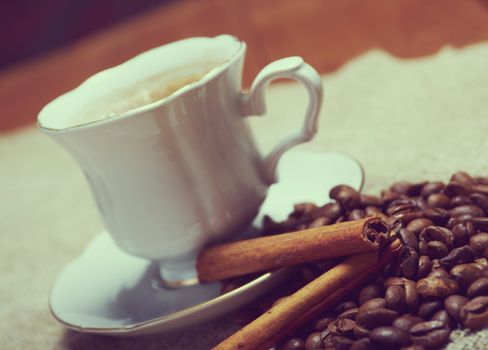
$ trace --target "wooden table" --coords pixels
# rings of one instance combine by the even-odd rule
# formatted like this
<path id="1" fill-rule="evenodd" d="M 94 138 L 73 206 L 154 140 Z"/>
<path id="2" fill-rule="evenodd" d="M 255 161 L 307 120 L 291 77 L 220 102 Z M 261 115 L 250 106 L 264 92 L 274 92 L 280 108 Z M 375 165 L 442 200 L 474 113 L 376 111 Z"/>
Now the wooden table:
<path id="1" fill-rule="evenodd" d="M 22 64 L 0 71 L 0 133 L 34 122 L 38 112 L 48 101 L 77 85 L 95 72 L 120 63 L 144 50 L 182 38 L 196 35 L 211 36 L 223 33 L 234 34 L 248 43 L 249 51 L 246 64 L 245 83 L 249 84 L 260 68 L 272 60 L 289 55 L 301 55 L 322 73 L 331 72 L 361 53 L 372 48 L 380 48 L 401 57 L 413 57 L 433 54 L 445 45 L 462 46 L 488 40 L 488 0 L 378 0 L 374 1 L 354 0 L 309 0 L 305 1 L 285 0 L 247 0 L 237 1 L 215 0 L 184 0 L 172 2 L 86 38 L 69 46 Z"/>

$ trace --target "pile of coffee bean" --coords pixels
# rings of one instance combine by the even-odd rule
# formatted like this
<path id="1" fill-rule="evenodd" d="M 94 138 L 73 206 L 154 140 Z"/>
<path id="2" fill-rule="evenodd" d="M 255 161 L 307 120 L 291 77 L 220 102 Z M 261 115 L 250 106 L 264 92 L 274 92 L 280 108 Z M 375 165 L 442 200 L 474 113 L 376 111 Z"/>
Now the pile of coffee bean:
<path id="1" fill-rule="evenodd" d="M 380 275 L 376 276 L 365 286 L 309 325 L 275 347 L 279 350 L 322 349 L 355 350 L 378 349 L 403 349 L 416 350 L 441 348 L 449 342 L 451 331 L 460 327 L 475 330 L 488 326 L 488 178 L 471 176 L 464 172 L 456 172 L 448 182 L 396 183 L 378 197 L 362 194 L 348 186 L 338 186 L 331 190 L 330 197 L 333 202 L 320 207 L 310 203 L 297 204 L 286 221 L 278 223 L 266 216 L 264 220 L 264 234 L 276 234 L 374 216 L 381 216 L 387 219 L 391 225 L 393 232 L 403 244 L 398 257 Z M 304 280 L 311 280 L 335 263 L 326 261 L 315 264 L 304 264 L 301 270 Z"/>

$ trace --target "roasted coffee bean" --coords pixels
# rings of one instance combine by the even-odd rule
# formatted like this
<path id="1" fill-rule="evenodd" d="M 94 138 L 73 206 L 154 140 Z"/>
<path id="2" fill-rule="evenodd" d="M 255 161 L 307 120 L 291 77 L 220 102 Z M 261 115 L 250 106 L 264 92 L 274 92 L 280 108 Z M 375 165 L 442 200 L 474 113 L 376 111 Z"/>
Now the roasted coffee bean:
<path id="1" fill-rule="evenodd" d="M 331 339 L 331 341 L 334 347 L 334 349 L 339 350 L 350 350 L 351 346 L 352 346 L 353 342 L 351 339 L 341 336 L 332 336 Z"/>
<path id="2" fill-rule="evenodd" d="M 332 333 L 347 337 L 353 335 L 353 331 L 355 327 L 356 323 L 354 320 L 346 318 L 342 319 L 338 319 L 328 325 L 328 330 Z"/>
<path id="3" fill-rule="evenodd" d="M 428 208 L 424 210 L 423 209 L 423 214 L 424 218 L 431 220 L 435 225 L 442 225 L 446 223 L 449 218 L 449 213 L 447 210 L 440 208 Z"/>
<path id="4" fill-rule="evenodd" d="M 430 195 L 434 193 L 438 193 L 442 191 L 445 186 L 446 185 L 442 182 L 436 181 L 438 182 L 429 182 L 422 187 L 421 193 L 422 197 L 426 198 L 430 196 Z"/>
<path id="5" fill-rule="evenodd" d="M 356 308 L 352 308 L 345 311 L 337 316 L 337 319 L 342 319 L 346 318 L 349 319 L 354 320 L 358 312 L 359 308 L 357 306 Z"/>
<path id="6" fill-rule="evenodd" d="M 455 266 L 451 269 L 450 274 L 453 279 L 457 282 L 462 289 L 467 289 L 474 281 L 483 276 L 484 271 L 479 268 L 476 264 L 462 264 Z"/>
<path id="7" fill-rule="evenodd" d="M 470 220 L 475 228 L 480 231 L 484 232 L 488 231 L 488 218 L 486 217 L 475 217 Z"/>
<path id="8" fill-rule="evenodd" d="M 360 197 L 361 207 L 366 207 L 370 206 L 380 208 L 384 205 L 384 201 L 382 198 L 375 196 L 360 194 Z"/>
<path id="9" fill-rule="evenodd" d="M 392 324 L 395 327 L 401 329 L 405 331 L 409 331 L 413 325 L 417 324 L 418 323 L 424 322 L 424 319 L 421 318 L 417 316 L 414 316 L 410 314 L 405 314 L 395 319 Z"/>
<path id="10" fill-rule="evenodd" d="M 459 321 L 461 320 L 460 316 L 461 308 L 469 301 L 466 297 L 459 295 L 451 295 L 444 300 L 444 305 L 445 309 L 448 313 L 454 320 Z"/>
<path id="11" fill-rule="evenodd" d="M 479 259 L 475 259 L 473 263 L 474 264 L 479 267 L 482 271 L 487 272 L 488 272 L 488 262 L 487 258 L 477 258 Z"/>
<path id="12" fill-rule="evenodd" d="M 449 278 L 441 278 L 430 275 L 429 276 L 420 280 L 416 283 L 416 287 L 417 293 L 425 297 L 445 297 L 454 294 L 458 291 L 459 287 L 456 281 Z"/>
<path id="13" fill-rule="evenodd" d="M 438 311 L 443 307 L 443 303 L 441 301 L 437 300 L 434 300 L 430 301 L 424 301 L 424 302 L 420 304 L 418 311 L 418 316 L 425 319 L 429 319 L 434 313 Z"/>
<path id="14" fill-rule="evenodd" d="M 439 321 L 428 321 L 414 325 L 410 330 L 411 340 L 414 344 L 424 346 L 430 348 L 436 348 L 440 347 L 446 343 L 449 339 L 450 331 L 447 325 Z"/>
<path id="15" fill-rule="evenodd" d="M 367 328 L 360 325 L 356 324 L 354 329 L 353 332 L 354 337 L 359 339 L 360 338 L 369 336 L 369 334 L 370 330 Z"/>
<path id="16" fill-rule="evenodd" d="M 411 346 L 403 347 L 402 346 L 401 350 L 425 350 L 425 347 L 424 347 L 420 345 L 409 345 Z"/>
<path id="17" fill-rule="evenodd" d="M 469 196 L 469 197 L 473 204 L 474 204 L 482 208 L 486 212 L 488 209 L 488 196 L 483 194 L 478 193 L 474 193 Z"/>
<path id="18" fill-rule="evenodd" d="M 322 331 L 326 329 L 328 325 L 329 324 L 335 320 L 335 318 L 329 316 L 328 318 L 327 316 L 322 318 L 321 318 L 314 323 L 313 328 L 314 330 L 318 331 Z"/>
<path id="19" fill-rule="evenodd" d="M 407 230 L 418 236 L 420 233 L 425 227 L 433 225 L 432 221 L 426 218 L 420 218 L 410 221 L 406 227 Z"/>
<path id="20" fill-rule="evenodd" d="M 352 221 L 357 220 L 363 219 L 366 215 L 364 211 L 365 210 L 359 209 L 355 209 L 351 211 L 348 216 L 348 220 Z"/>
<path id="21" fill-rule="evenodd" d="M 448 254 L 448 248 L 443 242 L 439 241 L 429 241 L 427 244 L 426 251 L 427 249 L 427 255 L 432 258 L 437 259 L 442 258 Z"/>
<path id="22" fill-rule="evenodd" d="M 476 184 L 475 179 L 472 177 L 466 172 L 462 171 L 458 171 L 451 176 L 450 180 L 451 182 L 455 182 L 463 185 L 469 188 L 474 185 Z"/>
<path id="23" fill-rule="evenodd" d="M 344 212 L 344 211 L 340 204 L 336 203 L 329 203 L 319 208 L 318 208 L 308 215 L 312 216 L 311 217 L 311 220 L 314 220 L 320 217 L 327 217 L 333 222 L 339 218 Z"/>
<path id="24" fill-rule="evenodd" d="M 428 256 L 424 255 L 419 258 L 418 271 L 418 273 L 417 278 L 420 279 L 425 277 L 431 272 L 432 268 L 432 263 L 431 259 Z"/>
<path id="25" fill-rule="evenodd" d="M 405 292 L 404 288 L 400 286 L 394 285 L 395 286 L 391 286 L 386 289 L 385 296 L 386 306 L 390 309 L 400 312 L 403 308 L 405 303 Z"/>
<path id="26" fill-rule="evenodd" d="M 447 325 L 450 329 L 454 328 L 455 325 L 453 320 L 449 315 L 447 311 L 443 309 L 438 311 L 432 316 L 431 321 L 438 321 L 443 323 Z"/>
<path id="27" fill-rule="evenodd" d="M 408 195 L 411 185 L 411 183 L 404 181 L 400 181 L 395 183 L 390 187 L 390 190 L 396 193 L 403 195 Z"/>
<path id="28" fill-rule="evenodd" d="M 415 203 L 418 209 L 422 211 L 423 210 L 428 208 L 428 206 L 427 202 L 424 198 L 420 197 L 415 197 L 417 198 L 414 198 Z"/>
<path id="29" fill-rule="evenodd" d="M 379 216 L 386 217 L 379 208 L 372 206 L 366 206 L 364 210 L 367 217 L 375 216 Z"/>
<path id="30" fill-rule="evenodd" d="M 372 350 L 374 349 L 372 345 L 371 344 L 371 340 L 368 338 L 363 338 L 355 341 L 354 341 L 349 350 Z"/>
<path id="31" fill-rule="evenodd" d="M 481 296 L 473 299 L 464 305 L 461 309 L 460 315 L 462 323 L 467 327 L 471 329 L 480 329 L 488 326 L 488 296 Z"/>
<path id="32" fill-rule="evenodd" d="M 290 216 L 298 219 L 310 213 L 316 209 L 317 209 L 317 207 L 314 203 L 306 202 L 304 203 L 299 203 L 294 205 L 294 209 Z"/>
<path id="33" fill-rule="evenodd" d="M 467 290 L 466 294 L 469 299 L 474 298 L 480 296 L 488 296 L 488 277 L 480 277 L 471 283 L 471 284 Z"/>
<path id="34" fill-rule="evenodd" d="M 419 258 L 417 251 L 410 247 L 405 246 L 402 247 L 398 258 L 399 262 L 399 270 L 402 276 L 407 277 L 405 278 L 411 279 L 416 278 L 418 270 Z"/>
<path id="35" fill-rule="evenodd" d="M 393 223 L 398 223 L 404 226 L 405 226 L 410 222 L 423 216 L 423 212 L 419 210 L 415 211 L 408 211 L 396 213 L 392 215 L 390 219 L 391 219 Z"/>
<path id="36" fill-rule="evenodd" d="M 383 296 L 383 289 L 380 285 L 376 284 L 372 284 L 363 288 L 360 293 L 358 298 L 361 305 L 365 303 L 366 301 Z"/>
<path id="37" fill-rule="evenodd" d="M 470 239 L 469 245 L 473 248 L 477 250 L 479 252 L 483 252 L 488 246 L 488 233 L 479 233 L 475 235 L 473 235 Z"/>
<path id="38" fill-rule="evenodd" d="M 357 308 L 358 306 L 356 302 L 348 300 L 350 301 L 345 301 L 337 305 L 333 310 L 335 312 L 339 314 L 344 312 L 350 309 Z"/>
<path id="39" fill-rule="evenodd" d="M 381 197 L 385 204 L 391 203 L 393 201 L 400 198 L 404 197 L 404 196 L 392 191 L 388 190 L 384 191 L 381 191 Z"/>
<path id="40" fill-rule="evenodd" d="M 404 228 L 401 228 L 397 233 L 397 235 L 400 240 L 403 244 L 404 245 L 409 247 L 415 250 L 418 250 L 418 240 L 416 236 L 410 231 Z"/>
<path id="41" fill-rule="evenodd" d="M 359 192 L 353 188 L 349 186 L 345 185 L 340 185 L 331 189 L 329 194 L 330 198 L 336 200 L 344 209 L 349 210 L 359 208 L 361 204 L 361 200 Z"/>
<path id="42" fill-rule="evenodd" d="M 487 195 L 488 193 L 488 185 L 486 184 L 476 184 L 471 187 L 471 191 L 474 193 L 478 193 Z"/>
<path id="43" fill-rule="evenodd" d="M 457 264 L 463 264 L 471 262 L 475 259 L 476 255 L 476 251 L 468 245 L 465 245 L 458 248 L 453 249 L 449 254 L 439 260 L 442 267 L 448 269 Z"/>
<path id="44" fill-rule="evenodd" d="M 402 346 L 410 344 L 410 334 L 407 332 L 401 329 L 393 327 L 386 326 L 384 327 L 378 327 L 371 331 L 370 335 L 370 339 L 374 341 L 375 343 L 383 345 L 392 346 Z"/>
<path id="45" fill-rule="evenodd" d="M 362 312 L 370 309 L 385 308 L 386 306 L 386 300 L 383 298 L 375 298 L 368 300 L 361 305 L 358 312 Z"/>
<path id="46" fill-rule="evenodd" d="M 305 342 L 305 348 L 306 350 L 323 349 L 323 345 L 322 341 L 321 332 L 315 332 L 310 334 L 307 338 Z"/>
<path id="47" fill-rule="evenodd" d="M 427 199 L 427 203 L 428 207 L 433 208 L 441 208 L 446 209 L 450 208 L 451 204 L 451 200 L 449 197 L 442 193 L 435 193 L 430 195 Z"/>
<path id="48" fill-rule="evenodd" d="M 332 221 L 330 218 L 324 217 L 319 217 L 310 223 L 307 227 L 307 228 L 311 228 L 320 227 L 328 225 L 332 223 Z"/>
<path id="49" fill-rule="evenodd" d="M 299 338 L 293 338 L 289 339 L 283 343 L 277 348 L 280 350 L 304 350 L 305 348 L 305 344 L 303 340 Z"/>
<path id="50" fill-rule="evenodd" d="M 416 287 L 416 283 L 412 280 L 407 280 L 404 285 L 405 293 L 405 303 L 408 310 L 413 313 L 417 311 L 418 305 L 418 293 Z"/>
<path id="51" fill-rule="evenodd" d="M 449 250 L 453 248 L 454 242 L 454 236 L 452 232 L 448 229 L 443 227 L 437 226 L 428 226 L 421 231 L 420 235 L 420 239 L 427 242 L 434 241 L 439 241 L 444 243 Z"/>
<path id="52" fill-rule="evenodd" d="M 402 277 L 388 277 L 384 282 L 384 287 L 387 288 L 394 285 L 403 286 L 404 286 L 407 281 L 410 281 L 406 278 Z"/>
<path id="53" fill-rule="evenodd" d="M 450 197 L 453 197 L 457 195 L 461 195 L 465 196 L 469 195 L 469 190 L 465 185 L 452 181 L 451 180 L 444 188 L 442 192 L 443 193 Z"/>
<path id="54" fill-rule="evenodd" d="M 469 205 L 473 204 L 470 198 L 466 196 L 456 196 L 450 199 L 450 207 L 456 207 L 465 205 Z"/>
<path id="55" fill-rule="evenodd" d="M 396 214 L 414 211 L 416 208 L 416 204 L 410 201 L 406 203 L 397 204 L 397 201 L 393 201 L 388 207 L 385 213 L 389 216 L 395 215 Z"/>
<path id="56" fill-rule="evenodd" d="M 468 243 L 471 235 L 475 234 L 475 230 L 474 226 L 472 222 L 466 222 L 464 223 L 457 223 L 457 224 L 453 226 L 451 231 L 453 234 L 455 238 L 455 245 L 464 245 Z"/>
<path id="57" fill-rule="evenodd" d="M 480 217 L 485 215 L 483 210 L 479 207 L 475 205 L 462 205 L 454 208 L 450 210 L 450 215 L 453 217 L 458 217 L 464 215 L 469 215 L 472 217 Z"/>
<path id="58" fill-rule="evenodd" d="M 361 308 L 356 317 L 356 321 L 357 323 L 370 329 L 377 328 L 377 327 L 391 325 L 394 319 L 398 317 L 398 313 L 392 310 L 384 308 L 373 308 L 375 309 L 361 310 Z"/>

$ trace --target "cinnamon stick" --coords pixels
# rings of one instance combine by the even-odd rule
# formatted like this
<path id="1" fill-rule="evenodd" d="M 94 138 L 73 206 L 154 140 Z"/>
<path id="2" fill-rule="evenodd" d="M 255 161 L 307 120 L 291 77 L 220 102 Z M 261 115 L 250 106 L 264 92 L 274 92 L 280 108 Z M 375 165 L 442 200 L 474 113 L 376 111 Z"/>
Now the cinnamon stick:
<path id="1" fill-rule="evenodd" d="M 266 349 L 278 342 L 281 338 L 333 305 L 354 289 L 358 287 L 374 273 L 385 266 L 395 255 L 400 246 L 396 240 L 378 255 L 378 252 L 362 253 L 348 258 L 343 262 L 334 267 L 276 305 L 233 335 L 216 346 L 213 350 L 231 350 L 238 349 L 242 350 L 261 349 Z"/>
<path id="2" fill-rule="evenodd" d="M 385 239 L 388 231 L 388 223 L 380 217 L 371 217 L 363 219 L 288 233 L 264 237 L 230 243 L 210 248 L 201 252 L 197 260 L 197 270 L 199 279 L 204 282 L 215 281 L 246 274 L 275 269 L 281 267 L 294 265 L 308 261 L 338 257 L 377 250 Z"/>

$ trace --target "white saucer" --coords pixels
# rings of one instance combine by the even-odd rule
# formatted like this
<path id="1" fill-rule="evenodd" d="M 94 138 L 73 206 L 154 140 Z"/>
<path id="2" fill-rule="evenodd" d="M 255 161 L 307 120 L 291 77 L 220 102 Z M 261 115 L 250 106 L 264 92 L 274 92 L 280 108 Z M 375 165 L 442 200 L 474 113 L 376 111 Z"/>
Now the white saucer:
<path id="1" fill-rule="evenodd" d="M 224 295 L 220 295 L 220 283 L 212 283 L 187 287 L 175 290 L 157 290 L 152 287 L 151 282 L 159 267 L 145 260 L 128 255 L 116 247 L 107 233 L 102 233 L 91 241 L 80 256 L 67 265 L 55 282 L 52 288 L 49 302 L 52 313 L 57 320 L 67 327 L 82 332 L 110 335 L 138 335 L 156 333 L 172 330 L 207 320 L 235 309 L 252 300 L 283 280 L 288 273 L 285 269 L 265 274 L 245 285 Z M 279 183 L 271 187 L 255 223 L 259 225 L 264 214 L 268 214 L 277 220 L 284 220 L 292 209 L 293 203 L 309 201 L 321 204 L 327 202 L 329 189 L 338 184 L 348 184 L 359 190 L 363 183 L 363 170 L 357 161 L 345 155 L 334 153 L 315 153 L 293 150 L 285 154 L 279 165 Z"/>

